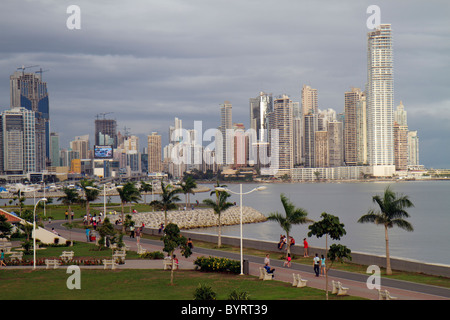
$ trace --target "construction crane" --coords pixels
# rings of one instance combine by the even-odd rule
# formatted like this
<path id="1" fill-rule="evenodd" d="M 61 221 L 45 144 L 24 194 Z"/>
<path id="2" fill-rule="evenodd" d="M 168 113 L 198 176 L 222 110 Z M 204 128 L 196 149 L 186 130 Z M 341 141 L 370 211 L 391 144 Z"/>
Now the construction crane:
<path id="1" fill-rule="evenodd" d="M 124 135 L 125 137 L 129 137 L 130 132 L 127 130 L 131 128 L 127 128 L 125 125 L 124 127 Z"/>
<path id="2" fill-rule="evenodd" d="M 114 112 L 109 112 L 105 113 L 100 113 L 96 115 L 98 121 L 99 117 L 99 115 L 103 115 L 103 119 L 105 119 L 105 115 L 113 113 Z"/>
<path id="3" fill-rule="evenodd" d="M 36 73 L 40 73 L 40 78 L 42 81 L 42 73 L 45 72 L 50 71 L 48 70 L 42 70 L 42 68 L 39 69 L 41 70 L 34 72 Z"/>
<path id="4" fill-rule="evenodd" d="M 22 65 L 22 67 L 18 67 L 17 70 L 22 70 L 22 74 L 24 74 L 24 70 L 29 68 L 38 67 L 39 65 L 26 66 Z"/>

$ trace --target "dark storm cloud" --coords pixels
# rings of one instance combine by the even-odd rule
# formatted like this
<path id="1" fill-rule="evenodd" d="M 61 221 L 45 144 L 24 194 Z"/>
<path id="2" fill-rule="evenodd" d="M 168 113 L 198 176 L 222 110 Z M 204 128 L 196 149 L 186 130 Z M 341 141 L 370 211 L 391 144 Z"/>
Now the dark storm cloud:
<path id="1" fill-rule="evenodd" d="M 418 130 L 421 137 L 421 150 L 428 150 L 421 157 L 424 164 L 431 166 L 435 163 L 450 165 L 449 156 L 442 148 L 433 149 L 439 142 L 448 145 L 450 130 L 443 122 L 450 120 L 449 76 L 449 6 L 446 1 L 282 1 L 163 0 L 141 1 L 20 1 L 2 3 L 0 19 L 0 107 L 9 108 L 9 77 L 19 66 L 37 64 L 50 71 L 43 73 L 50 93 L 52 130 L 60 132 L 65 147 L 74 136 L 89 133 L 93 139 L 94 121 L 98 113 L 111 112 L 108 117 L 117 119 L 119 129 L 126 127 L 141 137 L 141 147 L 145 146 L 147 134 L 155 130 L 166 136 L 175 116 L 181 118 L 186 128 L 192 128 L 194 120 L 202 120 L 204 129 L 219 126 L 219 105 L 228 99 L 233 105 L 233 122 L 249 123 L 248 99 L 263 91 L 277 95 L 286 93 L 295 101 L 299 101 L 302 84 L 308 84 L 319 90 L 319 108 L 331 108 L 343 112 L 344 92 L 353 86 L 363 88 L 366 81 L 366 34 L 367 6 L 375 4 L 381 8 L 381 23 L 392 23 L 394 35 L 395 81 L 395 104 L 402 100 L 408 112 L 411 130 Z M 75 3 L 81 8 L 81 30 L 68 30 L 66 7 Z M 440 125 L 428 130 L 435 120 Z M 425 112 L 427 121 L 420 121 Z"/>

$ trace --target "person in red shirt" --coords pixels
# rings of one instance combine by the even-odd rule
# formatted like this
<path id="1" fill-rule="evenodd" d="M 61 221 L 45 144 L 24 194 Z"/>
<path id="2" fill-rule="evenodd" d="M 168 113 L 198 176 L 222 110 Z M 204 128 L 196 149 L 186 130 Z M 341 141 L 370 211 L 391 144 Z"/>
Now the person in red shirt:
<path id="1" fill-rule="evenodd" d="M 308 252 L 308 243 L 305 237 L 303 241 L 304 247 L 304 257 L 309 257 Z"/>

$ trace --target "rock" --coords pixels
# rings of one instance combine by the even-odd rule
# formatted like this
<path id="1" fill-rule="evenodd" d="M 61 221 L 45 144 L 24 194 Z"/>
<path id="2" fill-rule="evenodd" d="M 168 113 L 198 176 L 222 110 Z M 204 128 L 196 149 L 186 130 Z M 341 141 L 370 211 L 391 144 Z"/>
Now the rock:
<path id="1" fill-rule="evenodd" d="M 213 209 L 206 208 L 208 209 L 200 209 L 181 211 L 169 211 L 167 214 L 168 223 L 176 223 L 180 229 L 186 229 L 210 227 L 218 226 L 218 215 L 214 213 Z M 164 212 L 147 212 L 132 214 L 132 218 L 137 226 L 144 224 L 146 227 L 155 228 L 159 228 L 160 224 L 164 222 Z M 240 206 L 234 206 L 221 213 L 221 225 L 235 225 L 240 224 Z M 243 223 L 255 223 L 267 221 L 267 219 L 262 213 L 250 207 L 243 207 Z M 115 218 L 110 218 L 111 222 L 115 220 Z"/>

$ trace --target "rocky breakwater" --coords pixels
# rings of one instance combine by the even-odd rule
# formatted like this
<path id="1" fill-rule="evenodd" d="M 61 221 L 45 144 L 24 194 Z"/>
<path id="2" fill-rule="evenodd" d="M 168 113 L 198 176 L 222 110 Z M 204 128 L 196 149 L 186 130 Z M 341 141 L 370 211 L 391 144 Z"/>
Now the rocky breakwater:
<path id="1" fill-rule="evenodd" d="M 204 228 L 209 227 L 214 227 L 218 226 L 218 215 L 214 213 L 213 209 L 193 209 L 195 210 L 169 211 L 167 214 L 167 219 L 168 223 L 174 223 L 178 225 L 180 229 Z M 149 212 L 145 213 L 136 213 L 131 216 L 136 225 L 140 226 L 143 222 L 146 227 L 157 228 L 164 222 L 164 212 Z M 235 225 L 240 224 L 240 206 L 234 206 L 221 213 L 221 225 Z M 267 221 L 267 219 L 262 213 L 250 207 L 243 207 L 243 223 L 255 223 Z"/>

